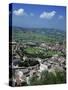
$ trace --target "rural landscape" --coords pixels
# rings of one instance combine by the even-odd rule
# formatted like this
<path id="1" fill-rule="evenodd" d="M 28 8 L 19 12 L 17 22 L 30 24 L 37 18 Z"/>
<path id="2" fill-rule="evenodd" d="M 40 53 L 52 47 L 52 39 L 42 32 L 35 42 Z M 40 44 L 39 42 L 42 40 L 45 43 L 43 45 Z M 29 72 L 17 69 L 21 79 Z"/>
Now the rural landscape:
<path id="1" fill-rule="evenodd" d="M 17 20 L 12 27 L 9 28 L 12 28 L 12 42 L 9 42 L 9 44 L 12 48 L 13 49 L 9 49 L 9 59 L 10 57 L 9 64 L 9 70 L 10 68 L 12 73 L 11 73 L 9 81 L 12 86 L 25 86 L 42 85 L 58 84 L 62 84 L 66 83 L 66 33 L 65 26 L 63 30 L 63 25 L 60 26 L 62 27 L 60 30 L 59 26 L 60 27 L 59 25 L 58 28 L 54 27 L 55 28 L 47 27 L 46 24 L 48 23 L 45 23 L 45 26 L 41 26 L 41 24 L 39 24 L 39 26 L 34 27 L 31 23 L 25 24 L 26 26 L 25 28 L 24 25 L 19 23 L 20 25 L 17 24 Z M 17 11 L 13 13 L 17 15 L 17 18 L 19 14 L 23 15 L 18 17 L 20 18 L 21 17 L 23 21 L 23 16 L 28 18 L 27 14 L 21 9 L 17 14 Z M 32 13 L 31 15 L 31 19 L 35 22 L 33 19 L 34 15 Z M 44 17 L 45 15 L 46 19 L 45 17 L 46 21 L 48 18 L 45 13 Z M 22 6 L 24 5 L 18 5 L 17 3 L 17 7 Z M 42 8 L 44 7 L 42 6 L 37 6 Z M 63 17 L 60 17 L 60 19 L 63 19 Z M 51 7 L 53 6 L 49 6 L 47 7 Z M 51 14 L 47 14 L 48 16 Z M 11 56 L 12 54 L 12 58 L 10 58 Z M 13 6 L 16 5 L 15 3 Z M 27 26 L 31 25 L 30 27 Z M 38 7 L 34 6 L 36 7 L 35 9 Z M 15 9 L 14 7 L 13 11 Z M 43 17 L 42 14 L 41 17 Z M 31 21 L 32 20 L 28 21 L 31 22 Z M 61 9 L 63 8 L 62 6 Z M 18 18 L 14 19 L 15 20 Z M 57 6 L 56 8 L 58 8 Z M 22 10 L 22 14 L 21 12 Z M 16 22 L 16 26 L 15 24 Z M 51 20 L 51 17 L 50 18 Z M 55 21 L 54 22 L 55 24 Z"/>

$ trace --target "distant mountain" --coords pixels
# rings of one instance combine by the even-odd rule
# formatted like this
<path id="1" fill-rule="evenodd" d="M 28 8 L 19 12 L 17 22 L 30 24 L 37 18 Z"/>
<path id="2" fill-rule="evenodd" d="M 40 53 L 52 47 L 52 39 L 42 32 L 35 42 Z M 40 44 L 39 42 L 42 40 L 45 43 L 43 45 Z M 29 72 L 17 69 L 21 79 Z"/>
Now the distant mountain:
<path id="1" fill-rule="evenodd" d="M 30 31 L 38 33 L 47 34 L 51 33 L 49 34 L 60 33 L 66 33 L 66 31 L 57 29 L 51 28 L 52 29 L 48 28 L 28 28 L 16 27 L 12 27 L 12 30 L 17 30 Z"/>

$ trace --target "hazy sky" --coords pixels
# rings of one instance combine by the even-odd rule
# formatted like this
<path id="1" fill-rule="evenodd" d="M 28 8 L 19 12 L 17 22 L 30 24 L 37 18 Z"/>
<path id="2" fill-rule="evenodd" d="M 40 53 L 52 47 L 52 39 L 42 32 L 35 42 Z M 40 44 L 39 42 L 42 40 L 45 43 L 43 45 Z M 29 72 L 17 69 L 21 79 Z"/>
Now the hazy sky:
<path id="1" fill-rule="evenodd" d="M 53 28 L 65 30 L 66 26 L 66 7 L 62 6 L 55 6 L 41 5 L 37 5 L 23 4 L 12 4 L 12 24 L 13 26 L 26 27 L 31 27 L 32 29 L 32 27 L 47 28 Z"/>

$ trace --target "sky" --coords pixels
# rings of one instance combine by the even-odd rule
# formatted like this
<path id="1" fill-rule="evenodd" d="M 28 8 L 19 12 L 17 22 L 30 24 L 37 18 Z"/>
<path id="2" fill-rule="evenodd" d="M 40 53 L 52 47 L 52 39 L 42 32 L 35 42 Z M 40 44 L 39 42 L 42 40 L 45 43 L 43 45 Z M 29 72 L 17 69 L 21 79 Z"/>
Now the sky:
<path id="1" fill-rule="evenodd" d="M 29 28 L 52 28 L 64 30 L 66 29 L 66 7 L 62 6 L 58 6 L 44 5 L 39 5 L 25 4 L 16 4 L 18 3 L 14 4 L 16 3 L 12 4 L 12 12 L 10 10 L 10 15 L 12 13 L 12 26 L 22 27 Z"/>

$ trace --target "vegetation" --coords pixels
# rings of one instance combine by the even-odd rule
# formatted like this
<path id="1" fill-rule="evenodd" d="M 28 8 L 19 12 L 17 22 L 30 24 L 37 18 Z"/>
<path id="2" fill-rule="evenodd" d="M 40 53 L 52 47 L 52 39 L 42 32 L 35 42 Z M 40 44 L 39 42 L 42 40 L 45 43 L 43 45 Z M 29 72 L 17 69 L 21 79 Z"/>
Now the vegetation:
<path id="1" fill-rule="evenodd" d="M 66 72 L 60 72 L 56 70 L 56 72 L 55 70 L 56 75 L 51 72 L 45 71 L 42 72 L 41 77 L 39 80 L 38 77 L 36 75 L 31 78 L 30 79 L 30 85 L 38 85 L 51 84 L 61 84 L 59 83 L 63 84 L 61 83 L 66 83 Z"/>
<path id="2" fill-rule="evenodd" d="M 39 66 L 39 62 L 35 60 L 29 60 L 31 59 L 23 61 L 18 62 L 19 67 L 25 66 L 24 67 L 34 66 L 38 64 Z"/>
<path id="3" fill-rule="evenodd" d="M 54 43 L 58 41 L 60 42 L 61 41 L 62 42 L 65 37 L 65 31 L 57 30 L 53 29 L 41 28 L 25 28 L 13 27 L 12 30 L 12 40 L 21 41 L 23 42 L 23 40 L 30 41 L 28 40 L 35 41 L 44 42 L 42 41 L 47 42 Z M 43 34 L 43 32 L 44 32 L 44 33 Z"/>
<path id="4" fill-rule="evenodd" d="M 54 54 L 58 54 L 59 56 L 63 56 L 64 54 L 63 53 L 59 51 L 51 50 L 43 49 L 45 50 L 35 47 L 29 47 L 23 50 L 28 54 L 26 55 L 34 57 L 39 57 L 43 59 L 46 58 L 52 57 Z"/>

